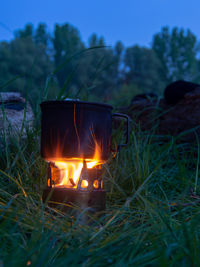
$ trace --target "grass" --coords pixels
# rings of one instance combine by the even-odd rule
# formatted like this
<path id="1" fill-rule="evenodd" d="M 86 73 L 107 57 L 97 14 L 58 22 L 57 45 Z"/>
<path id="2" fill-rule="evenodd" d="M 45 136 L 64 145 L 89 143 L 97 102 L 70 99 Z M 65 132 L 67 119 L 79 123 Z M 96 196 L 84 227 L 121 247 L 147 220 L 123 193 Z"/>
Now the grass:
<path id="1" fill-rule="evenodd" d="M 200 150 L 198 139 L 192 144 L 183 143 L 177 138 L 157 136 L 153 133 L 145 133 L 134 127 L 131 133 L 130 144 L 127 148 L 123 148 L 115 157 L 110 159 L 104 167 L 104 185 L 107 191 L 107 208 L 105 214 L 99 218 L 92 216 L 93 223 L 89 225 L 80 224 L 70 213 L 64 214 L 58 209 L 47 207 L 42 201 L 42 191 L 46 184 L 47 167 L 40 155 L 40 122 L 39 103 L 47 98 L 51 80 L 49 77 L 44 92 L 39 95 L 38 103 L 34 108 L 35 121 L 33 129 L 26 129 L 27 138 L 23 137 L 22 133 L 9 135 L 1 132 L 0 139 L 0 259 L 0 266 L 59 266 L 173 266 L 200 266 L 199 248 L 200 226 L 199 228 L 200 213 L 199 205 L 190 196 L 190 191 L 192 187 L 197 194 L 200 190 L 199 185 L 199 154 Z M 117 141 L 123 132 L 120 128 L 114 137 Z M 65 88 L 63 88 L 58 98 L 62 99 Z M 66 86 L 69 82 L 67 77 Z"/>
<path id="2" fill-rule="evenodd" d="M 93 225 L 81 225 L 70 214 L 64 214 L 58 210 L 46 207 L 41 198 L 43 188 L 46 184 L 46 164 L 40 157 L 39 137 L 40 131 L 36 129 L 28 130 L 26 140 L 17 136 L 4 138 L 2 135 L 0 158 L 0 174 L 1 178 L 0 195 L 0 259 L 3 266 L 132 266 L 178 266 L 200 266 L 199 249 L 200 244 L 199 237 L 199 228 L 200 210 L 198 204 L 184 206 L 181 204 L 193 202 L 189 194 L 189 188 L 199 189 L 198 174 L 198 158 L 199 153 L 198 144 L 191 145 L 178 143 L 172 139 L 162 142 L 160 137 L 135 130 L 131 135 L 130 146 L 121 150 L 117 156 L 109 161 L 105 167 L 104 182 L 108 191 L 107 198 L 107 209 L 104 216 L 100 218 L 93 217 Z M 173 206 L 174 201 L 177 205 Z"/>

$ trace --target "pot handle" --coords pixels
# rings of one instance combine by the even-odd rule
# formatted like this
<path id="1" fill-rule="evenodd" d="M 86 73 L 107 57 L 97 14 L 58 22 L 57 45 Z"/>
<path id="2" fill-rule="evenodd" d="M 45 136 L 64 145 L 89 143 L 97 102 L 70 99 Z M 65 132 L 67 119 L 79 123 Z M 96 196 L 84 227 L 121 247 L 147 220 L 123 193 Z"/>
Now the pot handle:
<path id="1" fill-rule="evenodd" d="M 122 148 L 120 147 L 124 147 L 128 145 L 129 141 L 129 134 L 130 128 L 129 123 L 130 125 L 130 120 L 129 116 L 121 113 L 113 113 L 112 116 L 112 118 L 117 117 L 125 118 L 126 120 L 126 142 L 123 144 L 119 144 L 117 147 L 117 149 L 111 149 L 112 152 L 117 152 Z"/>

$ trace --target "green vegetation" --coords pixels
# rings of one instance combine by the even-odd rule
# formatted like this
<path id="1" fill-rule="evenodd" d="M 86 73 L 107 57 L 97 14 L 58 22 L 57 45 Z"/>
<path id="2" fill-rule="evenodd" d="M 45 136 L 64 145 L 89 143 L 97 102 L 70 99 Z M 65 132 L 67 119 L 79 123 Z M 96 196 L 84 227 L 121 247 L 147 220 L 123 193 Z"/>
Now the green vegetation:
<path id="1" fill-rule="evenodd" d="M 65 92 L 66 96 L 77 98 L 102 101 L 111 103 L 117 105 L 127 106 L 135 95 L 139 93 L 152 92 L 156 93 L 160 96 L 167 84 L 178 79 L 182 79 L 195 82 L 200 83 L 199 69 L 200 65 L 199 54 L 200 50 L 199 43 L 195 35 L 188 30 L 174 28 L 171 30 L 167 27 L 163 27 L 161 31 L 153 36 L 151 47 L 148 48 L 135 45 L 126 48 L 119 40 L 114 47 L 106 46 L 104 39 L 93 33 L 89 39 L 88 44 L 83 43 L 79 32 L 76 28 L 69 24 L 60 25 L 56 24 L 53 33 L 49 33 L 45 24 L 40 23 L 35 30 L 31 24 L 27 24 L 23 29 L 16 31 L 14 39 L 9 42 L 0 41 L 0 86 L 1 90 L 14 91 L 19 91 L 28 98 L 34 108 L 40 97 L 42 90 L 45 86 L 47 76 L 50 87 L 49 97 L 54 98 L 58 95 L 60 91 Z M 12 79 L 13 83 L 6 83 Z M 129 98 L 127 101 L 127 94 Z"/>
<path id="2" fill-rule="evenodd" d="M 178 139 L 169 138 L 163 142 L 161 136 L 157 136 L 152 133 L 145 133 L 135 128 L 132 133 L 129 147 L 123 149 L 115 158 L 111 158 L 105 166 L 104 181 L 105 186 L 108 191 L 107 198 L 107 208 L 105 214 L 99 218 L 91 216 L 93 223 L 89 225 L 79 224 L 78 220 L 69 213 L 64 215 L 59 209 L 48 208 L 41 200 L 42 190 L 46 184 L 47 166 L 40 156 L 39 138 L 40 130 L 35 128 L 27 131 L 27 138 L 23 139 L 18 136 L 1 136 L 0 168 L 1 183 L 0 190 L 0 248 L 1 262 L 6 266 L 46 266 L 134 266 L 175 266 L 179 264 L 183 266 L 199 266 L 199 248 L 200 244 L 199 237 L 199 205 L 194 203 L 194 199 L 190 198 L 190 188 L 194 188 L 195 192 L 199 191 L 198 171 L 199 163 L 199 144 L 180 144 Z"/>
<path id="3" fill-rule="evenodd" d="M 60 210 L 47 207 L 42 201 L 42 191 L 46 184 L 47 167 L 40 155 L 40 119 L 39 103 L 43 100 L 54 98 L 61 99 L 68 97 L 111 102 L 117 106 L 126 103 L 135 93 L 152 91 L 161 93 L 164 84 L 177 78 L 187 78 L 198 82 L 198 69 L 199 63 L 195 38 L 191 33 L 176 29 L 171 32 L 166 28 L 154 37 L 152 49 L 143 48 L 136 46 L 125 49 L 120 42 L 112 49 L 105 46 L 103 39 L 93 35 L 88 48 L 81 42 L 78 31 L 69 25 L 56 26 L 53 37 L 47 34 L 45 25 L 39 25 L 35 32 L 31 25 L 27 25 L 25 29 L 16 33 L 16 38 L 9 43 L 0 42 L 0 78 L 3 90 L 21 91 L 34 108 L 35 124 L 34 129 L 27 129 L 26 140 L 17 134 L 11 136 L 1 133 L 0 140 L 0 256 L 0 265 L 9 266 L 155 266 L 200 266 L 199 249 L 200 249 L 199 204 L 189 195 L 192 187 L 195 193 L 199 193 L 199 160 L 200 146 L 197 139 L 193 144 L 180 143 L 178 138 L 157 136 L 152 132 L 141 132 L 138 126 L 132 125 L 130 145 L 105 164 L 104 183 L 108 191 L 106 212 L 99 218 L 91 216 L 93 223 L 89 225 L 83 225 L 69 213 L 64 215 Z M 182 64 L 174 64 L 179 59 L 189 63 L 184 65 L 187 71 L 182 70 Z M 175 43 L 184 45 L 188 44 L 187 49 L 177 50 Z M 165 55 L 169 59 L 167 63 L 161 55 Z M 168 50 L 167 56 L 164 46 L 165 42 Z M 189 51 L 195 51 L 192 57 Z M 125 102 L 121 101 L 125 94 Z"/>

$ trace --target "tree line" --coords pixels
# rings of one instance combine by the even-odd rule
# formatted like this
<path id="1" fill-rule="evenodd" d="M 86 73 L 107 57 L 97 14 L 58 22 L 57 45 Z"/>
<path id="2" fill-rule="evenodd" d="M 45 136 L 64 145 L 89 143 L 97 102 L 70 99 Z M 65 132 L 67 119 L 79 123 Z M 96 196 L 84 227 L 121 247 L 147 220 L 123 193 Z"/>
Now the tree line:
<path id="1" fill-rule="evenodd" d="M 137 45 L 126 47 L 119 41 L 112 47 L 107 46 L 103 37 L 98 37 L 96 33 L 91 35 L 87 45 L 82 41 L 79 31 L 73 26 L 69 24 L 60 25 L 56 23 L 53 33 L 48 32 L 46 24 L 40 23 L 35 30 L 32 24 L 28 24 L 22 29 L 15 32 L 14 38 L 10 41 L 0 41 L 0 83 L 1 91 L 19 91 L 30 100 L 33 105 L 37 102 L 37 98 L 42 98 L 48 91 L 48 97 L 53 99 L 57 96 L 80 98 L 83 100 L 92 100 L 108 102 L 118 105 L 127 105 L 131 98 L 138 93 L 153 92 L 158 94 L 162 93 L 166 85 L 176 80 L 182 79 L 195 82 L 200 84 L 200 60 L 199 56 L 200 48 L 199 43 L 195 35 L 189 30 L 180 29 L 176 27 L 169 29 L 169 27 L 163 27 L 160 32 L 155 34 L 152 38 L 151 48 L 144 47 Z"/>

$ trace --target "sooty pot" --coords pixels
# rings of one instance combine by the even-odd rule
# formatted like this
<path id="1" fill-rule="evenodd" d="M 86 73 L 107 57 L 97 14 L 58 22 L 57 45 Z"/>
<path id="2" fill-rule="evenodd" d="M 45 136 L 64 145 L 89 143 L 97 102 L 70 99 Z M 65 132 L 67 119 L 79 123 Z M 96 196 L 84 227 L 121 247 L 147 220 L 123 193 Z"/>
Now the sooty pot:
<path id="1" fill-rule="evenodd" d="M 98 158 L 103 161 L 107 160 L 110 154 L 111 150 L 112 119 L 112 117 L 124 117 L 127 121 L 127 138 L 126 143 L 128 143 L 128 124 L 129 120 L 127 115 L 116 113 L 112 115 L 112 106 L 98 103 L 77 101 L 48 101 L 41 103 L 42 118 L 41 131 L 41 154 L 44 159 L 49 161 L 60 158 L 65 159 L 80 158 L 89 159 L 93 159 L 98 149 Z"/>

